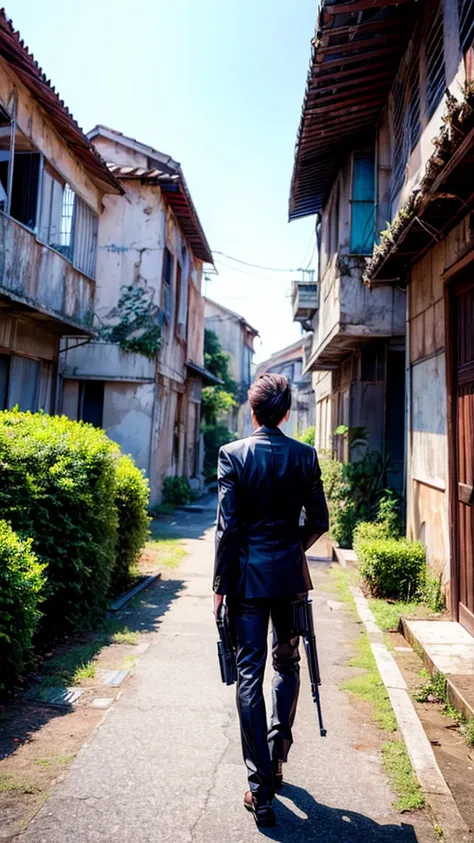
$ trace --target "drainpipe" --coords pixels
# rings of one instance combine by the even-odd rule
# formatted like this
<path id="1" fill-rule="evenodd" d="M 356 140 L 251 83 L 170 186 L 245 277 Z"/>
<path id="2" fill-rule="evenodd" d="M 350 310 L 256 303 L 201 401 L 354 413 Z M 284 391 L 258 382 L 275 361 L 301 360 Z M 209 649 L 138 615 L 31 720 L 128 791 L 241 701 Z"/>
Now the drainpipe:
<path id="1" fill-rule="evenodd" d="M 404 479 L 405 501 L 405 532 L 407 532 L 408 524 L 408 514 L 410 510 L 412 489 L 410 484 L 411 472 L 411 418 L 412 420 L 411 379 L 410 342 L 410 323 L 409 321 L 410 311 L 409 307 L 410 297 L 409 289 L 410 285 L 410 280 L 406 288 L 406 319 L 405 362 L 405 425 L 404 448 Z"/>

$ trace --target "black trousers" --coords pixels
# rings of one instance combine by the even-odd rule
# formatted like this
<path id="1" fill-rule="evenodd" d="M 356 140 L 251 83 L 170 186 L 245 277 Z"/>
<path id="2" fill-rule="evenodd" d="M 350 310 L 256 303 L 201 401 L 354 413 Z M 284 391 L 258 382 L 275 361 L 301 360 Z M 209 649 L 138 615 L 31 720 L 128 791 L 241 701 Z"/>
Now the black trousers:
<path id="1" fill-rule="evenodd" d="M 291 601 L 298 598 L 294 597 L 281 599 L 271 598 L 247 599 L 234 597 L 228 600 L 230 617 L 236 637 L 238 678 L 237 687 L 237 704 L 240 721 L 243 754 L 248 773 L 248 779 L 250 788 L 259 801 L 265 801 L 273 796 L 272 759 L 286 761 L 292 741 L 292 728 L 295 716 L 300 682 L 298 638 L 292 637 L 292 618 Z M 267 637 L 270 617 L 273 625 L 272 657 L 274 672 L 272 687 L 272 710 L 270 726 L 268 730 L 263 688 L 263 682 L 267 653 Z"/>

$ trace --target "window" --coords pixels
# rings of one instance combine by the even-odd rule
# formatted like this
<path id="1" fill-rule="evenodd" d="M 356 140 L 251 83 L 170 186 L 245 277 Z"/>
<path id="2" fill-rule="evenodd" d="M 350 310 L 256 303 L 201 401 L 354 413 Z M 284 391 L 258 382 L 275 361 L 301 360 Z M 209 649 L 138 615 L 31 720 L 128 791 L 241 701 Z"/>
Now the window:
<path id="1" fill-rule="evenodd" d="M 405 130 L 404 120 L 405 114 L 405 92 L 402 80 L 398 77 L 395 81 L 393 88 L 393 119 L 392 124 L 393 146 L 392 166 L 391 195 L 391 201 L 394 201 L 403 184 L 408 156 L 407 137 Z"/>
<path id="2" fill-rule="evenodd" d="M 161 304 L 164 320 L 168 323 L 172 321 L 173 307 L 172 290 L 174 266 L 174 256 L 166 246 L 164 250 L 162 281 Z"/>
<path id="3" fill-rule="evenodd" d="M 9 408 L 17 405 L 21 411 L 26 411 L 37 412 L 39 405 L 39 396 L 40 374 L 41 365 L 39 360 L 16 355 L 12 355 L 10 364 L 8 402 Z"/>
<path id="4" fill-rule="evenodd" d="M 420 102 L 420 72 L 419 55 L 417 54 L 413 59 L 407 75 L 407 87 L 408 101 L 407 124 L 408 142 L 409 152 L 412 152 L 421 135 Z"/>
<path id="5" fill-rule="evenodd" d="M 98 220 L 97 215 L 76 195 L 75 199 L 74 220 L 73 255 L 73 261 L 75 266 L 81 271 L 93 278 L 95 277 L 97 248 Z"/>
<path id="6" fill-rule="evenodd" d="M 7 408 L 8 391 L 9 383 L 10 359 L 9 355 L 0 354 L 0 410 L 3 410 Z"/>
<path id="7" fill-rule="evenodd" d="M 248 345 L 244 344 L 242 352 L 242 383 L 247 389 L 250 385 L 251 381 L 251 366 L 253 355 L 253 351 Z"/>
<path id="8" fill-rule="evenodd" d="M 46 161 L 44 165 L 40 215 L 38 234 L 38 238 L 43 242 L 59 250 L 61 245 L 61 228 L 63 204 L 63 196 L 65 183 Z"/>
<path id="9" fill-rule="evenodd" d="M 472 46 L 474 39 L 474 0 L 458 0 L 460 32 L 460 42 L 463 53 L 466 53 L 468 49 Z"/>
<path id="10" fill-rule="evenodd" d="M 426 102 L 428 117 L 431 118 L 440 102 L 446 87 L 444 52 L 444 20 L 442 7 L 439 0 L 432 0 L 427 6 L 427 14 L 425 28 L 426 35 L 424 39 L 426 59 Z"/>
<path id="11" fill-rule="evenodd" d="M 45 163 L 43 178 L 41 213 L 38 237 L 65 256 L 78 269 L 91 277 L 95 277 L 98 221 L 97 216 L 80 198 L 66 182 Z"/>
<path id="12" fill-rule="evenodd" d="M 186 248 L 183 247 L 182 255 L 183 259 L 182 265 L 178 262 L 177 269 L 176 292 L 176 332 L 177 336 L 184 340 L 186 339 L 188 308 L 189 265 L 189 257 Z"/>
<path id="13" fill-rule="evenodd" d="M 353 173 L 351 211 L 351 235 L 350 250 L 351 254 L 367 255 L 372 253 L 375 233 L 375 160 L 374 151 L 368 152 L 355 153 L 353 159 Z"/>
<path id="14" fill-rule="evenodd" d="M 79 398 L 79 418 L 85 422 L 89 423 L 97 427 L 103 427 L 104 397 L 105 385 L 104 381 L 97 381 L 92 380 L 81 382 Z"/>

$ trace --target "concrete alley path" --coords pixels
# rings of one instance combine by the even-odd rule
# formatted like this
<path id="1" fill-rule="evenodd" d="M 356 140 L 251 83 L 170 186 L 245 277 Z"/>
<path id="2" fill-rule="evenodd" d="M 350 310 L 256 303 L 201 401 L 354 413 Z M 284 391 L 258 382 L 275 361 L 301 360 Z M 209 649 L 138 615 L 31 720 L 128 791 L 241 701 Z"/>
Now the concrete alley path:
<path id="1" fill-rule="evenodd" d="M 263 835 L 241 805 L 246 782 L 241 754 L 233 691 L 220 683 L 216 654 L 216 634 L 210 599 L 214 503 L 204 512 L 178 516 L 189 553 L 178 569 L 144 596 L 142 610 L 162 617 L 148 650 L 136 666 L 135 676 L 125 686 L 124 693 L 105 718 L 90 743 L 78 755 L 63 782 L 57 785 L 48 801 L 21 838 L 22 843 L 241 843 L 260 840 Z M 264 831 L 266 838 L 284 843 L 434 843 L 434 836 L 425 812 L 400 816 L 392 807 L 393 796 L 378 758 L 381 736 L 362 711 L 338 686 L 352 671 L 345 666 L 360 628 L 349 612 L 322 588 L 329 574 L 324 563 L 314 563 L 314 606 L 323 680 L 322 694 L 328 737 L 320 739 L 304 666 L 302 678 L 302 692 L 295 730 L 295 745 L 285 773 L 288 782 L 276 802 L 278 828 Z"/>

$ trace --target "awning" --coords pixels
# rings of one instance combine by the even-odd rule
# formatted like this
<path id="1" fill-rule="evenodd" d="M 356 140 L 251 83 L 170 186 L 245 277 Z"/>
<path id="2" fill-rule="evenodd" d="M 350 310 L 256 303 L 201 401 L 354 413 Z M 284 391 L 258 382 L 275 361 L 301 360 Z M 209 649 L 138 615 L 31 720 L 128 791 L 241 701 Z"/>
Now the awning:
<path id="1" fill-rule="evenodd" d="M 223 381 L 214 375 L 206 369 L 191 361 L 186 362 L 186 366 L 189 371 L 191 375 L 198 375 L 202 380 L 204 384 L 209 386 L 216 385 L 223 385 Z"/>

